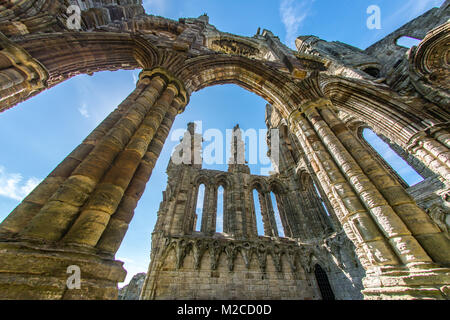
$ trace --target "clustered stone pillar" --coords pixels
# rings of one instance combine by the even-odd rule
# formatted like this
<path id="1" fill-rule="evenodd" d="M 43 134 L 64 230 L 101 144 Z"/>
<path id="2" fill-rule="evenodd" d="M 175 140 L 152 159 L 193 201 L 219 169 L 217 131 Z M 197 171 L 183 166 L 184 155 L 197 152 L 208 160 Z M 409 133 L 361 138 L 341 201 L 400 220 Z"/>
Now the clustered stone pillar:
<path id="1" fill-rule="evenodd" d="M 188 99 L 183 84 L 162 68 L 142 71 L 135 91 L 92 132 L 79 147 L 74 150 L 8 217 L 0 226 L 0 234 L 4 240 L 40 244 L 56 248 L 72 248 L 111 259 L 119 247 L 127 229 L 138 201 L 143 192 L 175 117 L 186 106 Z"/>
<path id="2" fill-rule="evenodd" d="M 318 99 L 304 104 L 290 115 L 290 127 L 296 134 L 325 192 L 329 193 L 329 198 L 342 225 L 348 236 L 355 244 L 357 253 L 367 272 L 367 279 L 372 274 L 394 270 L 403 270 L 436 268 L 449 263 L 449 241 L 407 194 L 404 190 L 368 152 L 335 114 L 331 102 L 326 99 Z M 384 284 L 365 281 L 366 287 L 376 287 L 366 291 L 367 296 L 374 291 L 380 297 L 389 290 L 389 295 L 395 295 L 396 290 L 402 290 L 406 288 L 381 288 Z M 434 290 L 408 289 L 419 295 L 426 293 L 434 297 L 441 296 L 437 286 L 443 282 L 432 284 Z M 423 285 L 419 281 L 416 285 Z"/>
<path id="3" fill-rule="evenodd" d="M 444 126 L 443 128 L 432 128 L 426 132 L 420 132 L 411 138 L 406 149 L 414 156 L 420 160 L 431 170 L 442 177 L 448 187 L 450 183 L 450 135 Z"/>
<path id="4" fill-rule="evenodd" d="M 114 253 L 118 250 L 120 244 L 124 237 L 130 222 L 133 217 L 136 206 L 145 189 L 146 184 L 150 178 L 151 174 L 168 136 L 173 123 L 177 114 L 183 112 L 187 102 L 182 100 L 182 95 L 178 95 L 173 101 L 146 152 L 140 163 L 132 180 L 127 188 L 123 197 L 116 211 L 112 216 L 105 231 L 99 241 L 97 245 L 99 249 Z"/>

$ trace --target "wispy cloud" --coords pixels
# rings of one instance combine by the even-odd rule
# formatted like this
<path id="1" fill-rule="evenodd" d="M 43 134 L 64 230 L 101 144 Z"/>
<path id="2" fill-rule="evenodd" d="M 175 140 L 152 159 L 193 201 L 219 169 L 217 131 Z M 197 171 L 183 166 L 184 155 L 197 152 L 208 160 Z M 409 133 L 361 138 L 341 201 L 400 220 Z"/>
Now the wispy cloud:
<path id="1" fill-rule="evenodd" d="M 298 35 L 299 29 L 304 21 L 308 16 L 311 10 L 312 4 L 315 1 L 306 1 L 282 0 L 279 9 L 282 22 L 284 24 L 286 32 L 285 41 L 286 45 L 292 48 L 295 48 L 295 40 Z"/>
<path id="2" fill-rule="evenodd" d="M 23 176 L 19 173 L 8 173 L 4 166 L 0 166 L 0 195 L 5 197 L 20 201 L 32 191 L 40 182 L 39 178 L 32 177 L 24 180 Z"/>
<path id="3" fill-rule="evenodd" d="M 87 105 L 88 104 L 84 103 L 78 108 L 78 110 L 83 117 L 88 118 L 90 117 L 90 115 L 88 111 Z"/>

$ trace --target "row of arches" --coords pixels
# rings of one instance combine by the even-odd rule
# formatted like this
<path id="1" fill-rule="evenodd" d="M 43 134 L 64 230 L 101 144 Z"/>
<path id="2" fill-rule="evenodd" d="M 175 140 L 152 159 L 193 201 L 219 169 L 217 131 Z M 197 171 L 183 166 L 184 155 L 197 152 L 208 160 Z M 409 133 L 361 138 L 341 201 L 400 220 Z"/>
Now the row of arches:
<path id="1" fill-rule="evenodd" d="M 223 181 L 215 184 L 211 184 L 201 179 L 194 187 L 194 203 L 192 206 L 194 213 L 193 231 L 197 232 L 212 233 L 232 233 L 237 229 L 244 228 L 241 226 L 236 226 L 237 223 L 246 223 L 253 236 L 288 237 L 295 236 L 297 233 L 295 225 L 297 221 L 296 213 L 288 196 L 286 187 L 278 181 L 267 182 L 262 179 L 255 179 L 253 183 L 246 188 L 234 188 L 232 184 Z M 245 204 L 241 212 L 237 212 L 232 208 L 236 201 L 236 197 L 242 197 L 235 195 L 243 191 L 243 196 Z M 240 214 L 240 218 L 235 216 Z M 248 221 L 243 222 L 244 218 Z"/>

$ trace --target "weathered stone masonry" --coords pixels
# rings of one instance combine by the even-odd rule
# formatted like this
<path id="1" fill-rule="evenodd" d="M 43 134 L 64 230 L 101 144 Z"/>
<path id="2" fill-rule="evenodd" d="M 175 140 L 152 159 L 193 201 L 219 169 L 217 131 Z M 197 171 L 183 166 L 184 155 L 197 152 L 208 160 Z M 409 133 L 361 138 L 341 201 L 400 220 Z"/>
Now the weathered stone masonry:
<path id="1" fill-rule="evenodd" d="M 239 127 L 235 127 L 232 151 L 228 172 L 202 169 L 200 164 L 193 161 L 201 146 L 197 141 L 203 141 L 194 131 L 194 127 L 191 123 L 180 146 L 197 146 L 187 164 L 175 164 L 172 160 L 168 167 L 168 185 L 158 212 L 158 218 L 152 237 L 151 263 L 141 297 L 143 299 L 290 299 L 318 299 L 322 297 L 313 272 L 317 264 L 328 271 L 331 286 L 335 288 L 337 298 L 360 298 L 362 271 L 353 252 L 351 243 L 333 231 L 328 217 L 319 200 L 311 179 L 285 173 L 268 177 L 252 175 L 242 157 L 245 153 Z M 223 233 L 216 232 L 218 186 L 224 187 Z M 257 236 L 255 205 L 253 201 L 253 189 L 258 191 L 265 236 Z M 205 184 L 205 195 L 201 219 L 201 230 L 195 231 L 197 216 L 196 212 L 198 191 L 201 184 Z M 270 195 L 271 190 L 275 193 L 282 224 L 286 237 L 279 237 Z M 343 273 L 344 263 L 354 278 Z M 280 149 L 286 152 L 284 144 Z"/>
<path id="2" fill-rule="evenodd" d="M 0 299 L 117 299 L 117 283 L 124 279 L 126 272 L 115 256 L 176 116 L 184 110 L 192 93 L 212 85 L 232 83 L 261 96 L 269 103 L 266 113 L 267 127 L 279 129 L 281 145 L 278 174 L 270 177 L 252 176 L 244 164 L 231 164 L 228 172 L 204 171 L 197 165 L 168 165 L 169 182 L 153 236 L 152 260 L 142 298 L 264 298 L 315 299 L 333 297 L 343 299 L 448 299 L 450 278 L 450 214 L 449 87 L 448 46 L 450 1 L 428 11 L 365 50 L 335 41 L 329 42 L 308 35 L 297 37 L 295 51 L 288 48 L 268 30 L 259 31 L 252 37 L 243 37 L 222 32 L 209 23 L 208 16 L 172 20 L 146 14 L 140 0 L 11 0 L 0 4 L 0 111 L 4 111 L 33 96 L 74 76 L 106 70 L 143 69 L 136 89 L 0 223 Z M 361 137 L 361 128 L 369 128 L 386 141 L 424 177 L 425 181 L 409 188 Z M 199 183 L 208 186 L 201 232 L 194 232 L 196 191 Z M 257 237 L 251 191 L 256 188 L 263 206 L 265 237 Z M 214 232 L 218 185 L 225 188 L 224 233 Z M 68 290 L 66 268 L 71 265 L 79 265 L 83 274 L 81 290 Z M 275 192 L 286 237 L 277 235 L 268 194 Z M 80 30 L 67 29 L 68 5 L 80 5 L 82 18 Z M 410 49 L 398 46 L 395 41 L 402 36 L 412 36 L 422 41 Z M 324 273 L 328 279 L 327 290 L 323 286 Z M 169 184 L 176 171 L 178 175 L 175 183 Z"/>

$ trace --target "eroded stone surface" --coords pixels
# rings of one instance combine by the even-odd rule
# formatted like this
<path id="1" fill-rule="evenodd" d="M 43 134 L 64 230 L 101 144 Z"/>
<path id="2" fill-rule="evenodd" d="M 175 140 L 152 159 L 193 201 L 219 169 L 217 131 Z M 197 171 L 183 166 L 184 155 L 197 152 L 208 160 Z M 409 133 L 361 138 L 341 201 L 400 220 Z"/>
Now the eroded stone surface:
<path id="1" fill-rule="evenodd" d="M 116 299 L 117 285 L 125 276 L 122 263 L 114 258 L 175 118 L 188 104 L 190 94 L 205 87 L 225 83 L 240 85 L 267 100 L 266 122 L 269 129 L 279 129 L 282 142 L 277 174 L 270 177 L 253 176 L 244 164 L 231 164 L 227 173 L 203 169 L 198 165 L 168 165 L 169 180 L 152 240 L 152 261 L 141 298 L 262 298 L 319 299 L 323 294 L 314 273 L 326 274 L 336 299 L 448 299 L 448 278 L 450 262 L 449 220 L 450 156 L 448 64 L 449 11 L 450 1 L 425 13 L 365 50 L 337 42 L 328 42 L 313 36 L 298 36 L 296 51 L 289 49 L 269 30 L 258 31 L 253 37 L 235 36 L 216 29 L 206 16 L 173 20 L 146 14 L 141 1 L 16 0 L 0 7 L 0 112 L 76 75 L 106 70 L 143 69 L 135 90 L 0 224 L 0 292 L 4 299 Z M 424 182 L 407 190 L 404 182 L 361 137 L 361 130 L 368 126 L 425 178 Z M 193 232 L 196 217 L 193 206 L 199 182 L 208 184 L 205 217 L 200 232 Z M 224 233 L 215 233 L 216 194 L 219 184 L 227 191 Z M 257 237 L 250 191 L 257 187 L 263 207 L 265 237 Z M 80 290 L 67 290 L 65 269 L 78 264 L 85 277 Z M 286 237 L 281 239 L 275 227 L 268 191 L 276 192 Z M 83 19 L 80 30 L 69 29 L 67 7 L 78 4 Z M 411 36 L 421 39 L 420 45 L 409 50 L 394 43 L 399 36 Z M 267 136 L 268 145 L 273 144 L 273 137 Z"/>

